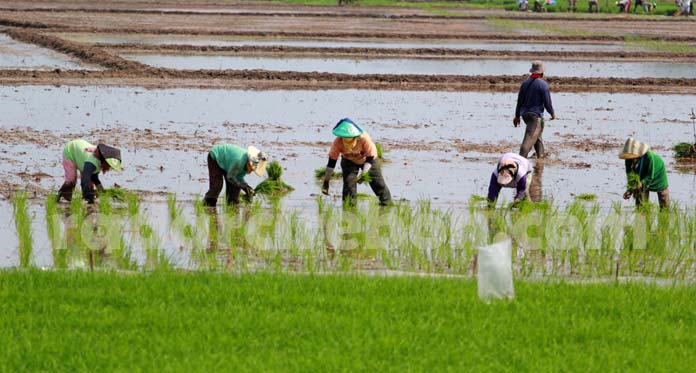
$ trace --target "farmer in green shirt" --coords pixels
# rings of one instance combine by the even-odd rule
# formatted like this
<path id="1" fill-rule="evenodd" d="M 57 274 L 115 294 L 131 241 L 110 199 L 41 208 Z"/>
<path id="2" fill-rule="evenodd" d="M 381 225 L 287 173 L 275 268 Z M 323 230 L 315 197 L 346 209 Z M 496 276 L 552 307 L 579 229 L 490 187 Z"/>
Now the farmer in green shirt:
<path id="1" fill-rule="evenodd" d="M 79 171 L 81 175 L 80 179 L 83 198 L 89 203 L 94 203 L 95 197 L 95 189 L 100 192 L 104 190 L 98 175 L 100 171 L 106 172 L 111 169 L 121 172 L 121 153 L 119 149 L 107 145 L 101 144 L 96 146 L 82 139 L 69 141 L 63 148 L 63 165 L 65 173 L 65 181 L 58 193 L 58 199 L 60 202 L 61 197 L 68 201 L 72 200 L 72 194 L 77 182 L 77 172 Z"/>
<path id="2" fill-rule="evenodd" d="M 243 190 L 249 200 L 255 193 L 253 188 L 245 182 L 244 177 L 249 173 L 254 172 L 259 176 L 263 176 L 265 172 L 267 161 L 267 156 L 256 148 L 251 146 L 246 149 L 239 146 L 228 144 L 221 144 L 213 147 L 208 154 L 207 161 L 209 173 L 209 189 L 204 198 L 204 205 L 213 207 L 216 205 L 217 199 L 222 189 L 224 179 L 226 186 L 226 199 L 227 203 L 239 203 L 239 195 L 241 190 Z"/>
<path id="3" fill-rule="evenodd" d="M 649 192 L 657 192 L 660 208 L 662 209 L 668 206 L 669 202 L 669 193 L 667 175 L 664 162 L 659 156 L 650 150 L 648 145 L 629 137 L 619 155 L 620 160 L 624 158 L 629 188 L 623 195 L 624 199 L 629 199 L 633 194 L 637 207 L 645 200 L 649 200 Z"/>

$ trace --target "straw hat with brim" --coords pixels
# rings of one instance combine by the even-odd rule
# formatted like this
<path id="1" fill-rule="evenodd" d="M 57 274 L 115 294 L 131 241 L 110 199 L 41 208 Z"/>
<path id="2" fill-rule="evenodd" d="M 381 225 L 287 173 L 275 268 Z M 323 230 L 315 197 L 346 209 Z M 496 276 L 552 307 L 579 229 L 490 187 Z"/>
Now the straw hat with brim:
<path id="1" fill-rule="evenodd" d="M 632 138 L 629 138 L 625 143 L 623 148 L 619 155 L 618 155 L 620 159 L 635 159 L 640 157 L 646 154 L 649 150 L 648 144 L 643 143 Z"/>
<path id="2" fill-rule="evenodd" d="M 120 172 L 123 170 L 121 166 L 121 160 L 114 158 L 106 158 L 105 160 L 106 162 L 111 168 L 112 169 L 117 171 Z"/>
<path id="3" fill-rule="evenodd" d="M 351 138 L 359 136 L 365 131 L 350 119 L 348 118 L 344 118 L 339 121 L 333 129 L 332 134 L 338 137 L 345 138 Z"/>
<path id="4" fill-rule="evenodd" d="M 262 152 L 254 146 L 249 146 L 247 154 L 248 155 L 248 159 L 252 166 L 254 172 L 259 176 L 264 176 L 267 164 L 267 158 L 266 154 Z"/>
<path id="5" fill-rule="evenodd" d="M 529 71 L 530 71 L 531 74 L 542 74 L 544 73 L 544 69 L 543 62 L 541 61 L 533 61 L 532 64 L 532 66 Z"/>

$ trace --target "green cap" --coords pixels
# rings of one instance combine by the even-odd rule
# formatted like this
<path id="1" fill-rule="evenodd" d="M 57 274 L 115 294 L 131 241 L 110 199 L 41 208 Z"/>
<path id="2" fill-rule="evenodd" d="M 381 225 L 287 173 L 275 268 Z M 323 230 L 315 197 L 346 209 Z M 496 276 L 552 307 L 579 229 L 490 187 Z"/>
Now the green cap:
<path id="1" fill-rule="evenodd" d="M 121 162 L 119 159 L 113 158 L 105 158 L 106 162 L 108 163 L 111 168 L 119 172 L 121 172 L 122 171 Z"/>
<path id="2" fill-rule="evenodd" d="M 339 121 L 334 128 L 332 132 L 335 136 L 343 138 L 351 138 L 359 136 L 365 131 L 350 119 L 348 118 L 344 118 Z"/>

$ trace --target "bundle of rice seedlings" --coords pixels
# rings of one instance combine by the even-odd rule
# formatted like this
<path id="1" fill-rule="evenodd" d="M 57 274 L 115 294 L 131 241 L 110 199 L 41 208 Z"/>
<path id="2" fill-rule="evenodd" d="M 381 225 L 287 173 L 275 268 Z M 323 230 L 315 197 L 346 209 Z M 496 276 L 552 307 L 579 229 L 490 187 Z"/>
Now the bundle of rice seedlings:
<path id="1" fill-rule="evenodd" d="M 637 191 L 639 190 L 640 182 L 640 178 L 638 174 L 634 173 L 629 173 L 627 176 L 627 190 L 633 192 Z"/>
<path id="2" fill-rule="evenodd" d="M 256 186 L 255 191 L 256 193 L 270 196 L 280 196 L 294 190 L 294 188 L 285 183 L 281 180 L 282 172 L 282 168 L 278 161 L 272 161 L 267 168 L 268 178 Z"/>
<path id="3" fill-rule="evenodd" d="M 315 178 L 318 180 L 323 180 L 325 176 L 326 172 L 326 167 L 322 167 L 315 170 Z M 342 177 L 342 173 L 340 172 L 335 171 L 332 175 L 332 179 L 341 179 Z"/>
<path id="4" fill-rule="evenodd" d="M 675 158 L 696 158 L 696 144 L 691 144 L 682 142 L 677 144 L 673 148 Z"/>

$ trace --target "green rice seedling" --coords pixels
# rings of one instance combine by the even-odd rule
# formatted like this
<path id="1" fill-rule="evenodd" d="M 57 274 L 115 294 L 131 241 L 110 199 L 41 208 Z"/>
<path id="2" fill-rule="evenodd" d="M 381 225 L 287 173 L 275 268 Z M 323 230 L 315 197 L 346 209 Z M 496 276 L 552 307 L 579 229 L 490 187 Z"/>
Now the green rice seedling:
<path id="1" fill-rule="evenodd" d="M 110 189 L 106 189 L 101 193 L 100 194 L 100 199 L 103 198 L 110 199 L 118 202 L 122 202 L 126 201 L 127 195 L 126 191 L 124 189 L 118 188 L 108 188 Z"/>
<path id="2" fill-rule="evenodd" d="M 255 192 L 259 194 L 271 196 L 280 196 L 290 192 L 295 189 L 281 180 L 282 172 L 282 168 L 278 161 L 273 161 L 267 166 L 268 178 L 256 186 Z"/>
<path id="3" fill-rule="evenodd" d="M 100 213 L 105 215 L 109 215 L 111 214 L 113 209 L 110 198 L 99 198 L 99 209 Z"/>
<path id="4" fill-rule="evenodd" d="M 19 243 L 18 244 L 18 248 L 21 268 L 26 268 L 30 266 L 33 249 L 32 219 L 28 210 L 28 200 L 26 191 L 18 191 L 12 200 L 13 208 L 13 214 Z"/>
<path id="5" fill-rule="evenodd" d="M 581 195 L 577 195 L 574 197 L 576 200 L 585 201 L 595 201 L 596 199 L 597 198 L 595 194 L 579 194 Z"/>
<path id="6" fill-rule="evenodd" d="M 383 154 L 383 148 L 381 144 L 379 143 L 375 143 L 376 148 L 378 157 L 380 159 L 384 159 Z"/>
<path id="7" fill-rule="evenodd" d="M 128 214 L 131 218 L 132 217 L 136 216 L 139 212 L 140 208 L 140 202 L 138 196 L 134 193 L 127 193 L 126 195 L 127 207 Z"/>
<path id="8" fill-rule="evenodd" d="M 61 217 L 58 209 L 57 194 L 54 192 L 50 192 L 47 198 L 46 207 L 46 217 L 45 215 L 47 232 L 52 251 L 54 267 L 62 269 L 66 267 L 66 257 L 67 251 L 65 246 L 64 239 L 61 229 Z"/>
<path id="9" fill-rule="evenodd" d="M 177 199 L 176 194 L 170 193 L 167 197 L 167 202 L 168 212 L 170 224 L 174 224 L 175 221 L 180 217 L 182 213 L 182 209 L 177 206 Z"/>
<path id="10" fill-rule="evenodd" d="M 323 180 L 326 174 L 326 167 L 322 167 L 315 170 L 315 178 L 320 181 Z M 342 179 L 342 172 L 338 171 L 334 171 L 332 175 L 332 179 Z"/>
<path id="11" fill-rule="evenodd" d="M 627 174 L 627 190 L 631 192 L 638 192 L 640 188 L 641 184 L 640 177 L 638 174 L 634 173 L 631 173 Z"/>
<path id="12" fill-rule="evenodd" d="M 691 144 L 683 142 L 674 145 L 672 149 L 674 153 L 674 158 L 683 159 L 696 158 L 696 144 Z"/>
<path id="13" fill-rule="evenodd" d="M 372 179 L 371 174 L 370 176 L 369 172 L 363 172 L 359 178 L 358 178 L 357 182 L 360 183 L 368 184 L 371 183 Z"/>

